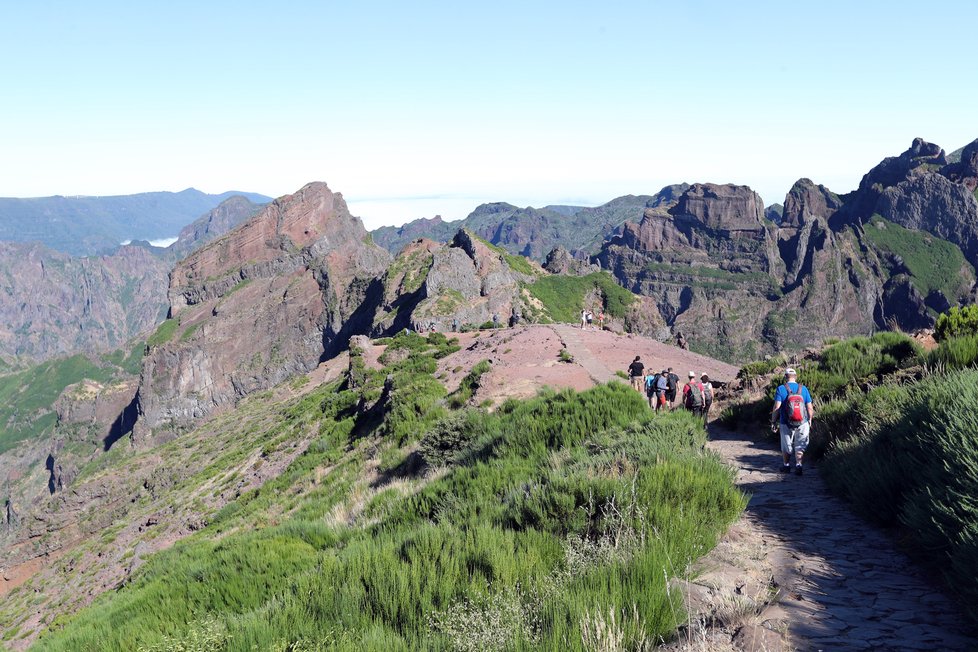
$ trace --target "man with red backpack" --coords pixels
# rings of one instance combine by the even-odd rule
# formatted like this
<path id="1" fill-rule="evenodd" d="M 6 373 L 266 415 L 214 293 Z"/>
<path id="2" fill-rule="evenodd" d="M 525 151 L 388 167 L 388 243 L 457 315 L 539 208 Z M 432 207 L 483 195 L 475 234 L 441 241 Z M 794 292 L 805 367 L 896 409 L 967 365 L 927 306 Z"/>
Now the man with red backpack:
<path id="1" fill-rule="evenodd" d="M 684 407 L 698 417 L 702 419 L 705 403 L 705 389 L 701 382 L 697 380 L 695 372 L 690 371 L 688 381 L 682 390 L 683 402 Z"/>
<path id="2" fill-rule="evenodd" d="M 783 459 L 782 473 L 790 473 L 792 452 L 795 460 L 795 474 L 800 476 L 803 472 L 802 460 L 809 441 L 810 426 L 814 413 L 810 392 L 807 388 L 797 382 L 797 372 L 789 367 L 784 374 L 785 382 L 777 389 L 774 406 L 771 415 L 772 429 L 778 420 Z"/>

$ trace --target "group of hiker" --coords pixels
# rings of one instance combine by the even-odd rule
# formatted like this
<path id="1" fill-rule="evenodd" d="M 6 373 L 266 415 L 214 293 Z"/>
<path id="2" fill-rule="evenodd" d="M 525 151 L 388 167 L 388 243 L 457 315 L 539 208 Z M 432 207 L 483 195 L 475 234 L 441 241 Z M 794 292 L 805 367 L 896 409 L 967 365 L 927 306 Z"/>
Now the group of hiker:
<path id="1" fill-rule="evenodd" d="M 595 318 L 594 312 L 587 308 L 582 308 L 580 315 L 580 326 L 582 330 L 593 328 L 593 325 Z M 598 325 L 598 330 L 604 330 L 605 314 L 603 310 L 599 310 L 597 317 Z"/>
<path id="2" fill-rule="evenodd" d="M 633 388 L 647 396 L 651 408 L 657 412 L 674 409 L 680 406 L 707 421 L 714 397 L 714 391 L 709 376 L 704 373 L 698 378 L 694 371 L 689 372 L 687 381 L 679 392 L 680 377 L 669 367 L 656 372 L 646 368 L 640 356 L 636 356 L 627 371 Z M 682 399 L 677 405 L 677 397 Z"/>

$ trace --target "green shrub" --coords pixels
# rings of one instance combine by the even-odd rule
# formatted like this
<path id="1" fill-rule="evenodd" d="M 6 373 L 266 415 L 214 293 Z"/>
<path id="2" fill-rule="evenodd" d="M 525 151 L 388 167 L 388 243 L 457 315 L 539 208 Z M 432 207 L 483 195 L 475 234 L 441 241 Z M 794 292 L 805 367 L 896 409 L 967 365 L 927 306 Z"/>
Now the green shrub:
<path id="1" fill-rule="evenodd" d="M 449 406 L 455 409 L 463 407 L 473 396 L 480 386 L 481 381 L 481 377 L 491 369 L 491 363 L 488 359 L 478 362 L 472 369 L 462 380 L 457 390 L 449 397 Z"/>
<path id="2" fill-rule="evenodd" d="M 943 340 L 951 338 L 978 334 L 978 303 L 962 307 L 953 307 L 947 312 L 940 315 L 936 321 L 935 336 L 936 340 Z"/>
<path id="3" fill-rule="evenodd" d="M 948 370 L 961 369 L 974 366 L 978 361 L 978 335 L 963 335 L 965 336 L 952 337 L 941 342 L 939 346 L 927 354 L 925 360 L 928 367 L 932 369 L 941 369 Z"/>
<path id="4" fill-rule="evenodd" d="M 159 325 L 156 330 L 147 340 L 147 345 L 151 347 L 159 346 L 171 340 L 180 324 L 179 319 L 172 318 L 166 320 Z"/>

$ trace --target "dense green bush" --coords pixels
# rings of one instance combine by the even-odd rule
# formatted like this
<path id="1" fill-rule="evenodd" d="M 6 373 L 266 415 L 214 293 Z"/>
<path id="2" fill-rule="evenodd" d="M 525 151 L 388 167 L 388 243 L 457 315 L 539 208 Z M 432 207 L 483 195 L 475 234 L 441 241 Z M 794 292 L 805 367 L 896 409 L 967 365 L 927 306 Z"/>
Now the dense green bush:
<path id="1" fill-rule="evenodd" d="M 857 407 L 861 425 L 850 438 L 840 440 L 827 457 L 824 474 L 831 487 L 852 502 L 855 509 L 871 520 L 890 526 L 901 524 L 914 534 L 905 540 L 919 558 L 941 572 L 952 588 L 962 596 L 973 617 L 978 618 L 978 579 L 973 571 L 978 565 L 978 507 L 974 500 L 978 493 L 978 370 L 964 370 L 930 377 L 914 385 L 886 388 L 885 393 L 871 392 Z"/>
<path id="2" fill-rule="evenodd" d="M 978 334 L 978 305 L 973 304 L 962 307 L 953 307 L 947 312 L 940 315 L 936 321 L 935 332 L 936 339 L 943 340 L 950 338 Z"/>
<path id="3" fill-rule="evenodd" d="M 949 370 L 958 369 L 975 366 L 978 361 L 978 335 L 963 335 L 965 336 L 952 337 L 941 342 L 939 346 L 927 354 L 925 359 L 929 368 Z"/>

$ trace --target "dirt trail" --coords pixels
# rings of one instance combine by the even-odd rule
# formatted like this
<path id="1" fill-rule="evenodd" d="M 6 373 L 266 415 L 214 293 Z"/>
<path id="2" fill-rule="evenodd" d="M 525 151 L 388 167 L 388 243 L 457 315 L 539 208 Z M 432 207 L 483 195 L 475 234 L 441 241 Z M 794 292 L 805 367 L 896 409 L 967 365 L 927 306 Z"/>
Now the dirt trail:
<path id="1" fill-rule="evenodd" d="M 885 533 L 865 522 L 828 491 L 818 473 L 818 465 L 807 465 L 804 476 L 779 474 L 780 456 L 773 443 L 750 440 L 738 434 L 714 429 L 709 446 L 737 469 L 737 485 L 752 496 L 745 513 L 715 552 L 699 563 L 703 574 L 695 580 L 693 594 L 699 592 L 701 605 L 705 593 L 745 596 L 744 586 L 753 586 L 755 595 L 767 586 L 777 586 L 777 597 L 761 611 L 738 625 L 751 636 L 740 636 L 739 647 L 760 650 L 784 649 L 770 633 L 785 631 L 794 650 L 976 650 L 978 645 L 960 610 L 900 552 Z"/>
<path id="2" fill-rule="evenodd" d="M 615 378 L 615 374 L 603 363 L 593 355 L 591 351 L 583 342 L 581 336 L 582 330 L 566 324 L 557 324 L 552 326 L 553 330 L 558 334 L 564 347 L 574 358 L 575 363 L 584 368 L 595 383 L 599 384 L 608 382 Z"/>

